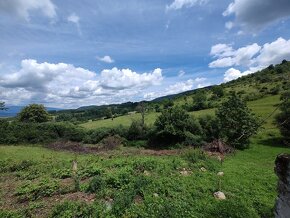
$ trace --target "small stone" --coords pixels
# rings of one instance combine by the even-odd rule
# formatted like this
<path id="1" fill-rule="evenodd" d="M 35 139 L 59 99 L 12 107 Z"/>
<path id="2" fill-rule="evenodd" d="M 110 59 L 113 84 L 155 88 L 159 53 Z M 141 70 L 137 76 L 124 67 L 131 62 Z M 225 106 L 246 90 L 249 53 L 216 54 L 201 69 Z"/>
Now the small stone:
<path id="1" fill-rule="evenodd" d="M 143 172 L 145 176 L 149 176 L 150 174 L 148 171 L 144 170 L 144 172 Z"/>
<path id="2" fill-rule="evenodd" d="M 182 171 L 180 171 L 180 174 L 184 176 L 188 176 L 190 173 L 190 171 L 187 171 L 184 167 Z"/>
<path id="3" fill-rule="evenodd" d="M 200 171 L 204 172 L 208 171 L 203 167 L 202 168 L 201 166 Z"/>
<path id="4" fill-rule="evenodd" d="M 155 197 L 159 197 L 160 196 L 156 193 L 153 193 L 154 198 Z"/>
<path id="5" fill-rule="evenodd" d="M 225 200 L 226 198 L 225 194 L 223 192 L 219 191 L 217 192 L 215 192 L 214 195 L 215 198 L 221 200 Z"/>
<path id="6" fill-rule="evenodd" d="M 224 172 L 219 172 L 218 171 L 217 176 L 224 176 Z"/>

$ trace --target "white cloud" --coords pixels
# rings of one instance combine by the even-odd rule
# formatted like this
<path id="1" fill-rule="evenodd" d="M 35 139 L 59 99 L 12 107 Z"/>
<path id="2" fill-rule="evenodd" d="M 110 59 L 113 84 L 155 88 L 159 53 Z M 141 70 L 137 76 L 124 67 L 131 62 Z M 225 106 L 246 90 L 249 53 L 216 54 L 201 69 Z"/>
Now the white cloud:
<path id="1" fill-rule="evenodd" d="M 82 34 L 79 22 L 80 21 L 80 17 L 78 16 L 74 13 L 72 14 L 71 15 L 67 17 L 67 21 L 75 24 L 77 28 L 79 35 L 83 35 Z"/>
<path id="2" fill-rule="evenodd" d="M 176 10 L 184 8 L 182 7 L 188 8 L 192 7 L 196 5 L 202 5 L 208 2 L 206 1 L 208 0 L 173 0 L 175 1 L 171 3 L 172 4 L 166 6 L 166 10 Z"/>
<path id="3" fill-rule="evenodd" d="M 268 43 L 264 44 L 261 50 L 259 55 L 254 59 L 253 58 L 251 67 L 256 67 L 261 69 L 266 67 L 270 65 L 271 64 L 276 64 L 280 63 L 283 59 L 290 60 L 290 39 L 286 40 L 280 37 L 275 41 L 271 43 Z"/>
<path id="4" fill-rule="evenodd" d="M 229 82 L 230 81 L 246 75 L 253 73 L 252 71 L 248 71 L 242 72 L 234 68 L 231 68 L 227 70 L 224 75 L 224 80 L 225 82 Z"/>
<path id="5" fill-rule="evenodd" d="M 228 67 L 239 66 L 248 67 L 252 71 L 256 71 L 266 67 L 272 64 L 276 64 L 280 63 L 284 59 L 290 60 L 290 39 L 286 40 L 280 37 L 276 40 L 270 43 L 266 43 L 262 47 L 255 43 L 254 44 L 239 48 L 235 50 L 229 45 L 223 44 L 218 44 L 212 47 L 210 54 L 217 59 L 210 63 L 209 67 L 213 68 L 224 67 Z"/>
<path id="6" fill-rule="evenodd" d="M 224 44 L 219 44 L 212 47 L 211 51 L 211 55 L 218 58 L 218 59 L 210 63 L 209 66 L 211 68 L 223 67 L 238 66 L 242 65 L 244 66 L 248 66 L 251 64 L 251 60 L 261 49 L 261 47 L 256 43 L 254 43 L 254 44 L 243 47 L 236 50 L 234 50 L 231 46 Z"/>
<path id="7" fill-rule="evenodd" d="M 225 16 L 235 15 L 235 23 L 241 26 L 254 32 L 263 28 L 269 24 L 282 19 L 290 17 L 290 0 L 235 0 L 230 4 L 226 10 L 223 14 Z"/>
<path id="8" fill-rule="evenodd" d="M 117 89 L 121 89 L 135 87 L 145 87 L 153 85 L 157 85 L 160 84 L 163 79 L 162 74 L 162 70 L 159 68 L 155 69 L 152 73 L 147 73 L 139 74 L 130 70 L 131 69 L 124 69 L 120 70 L 116 68 L 114 68 L 110 70 L 109 69 L 103 70 L 101 73 L 101 85 L 105 88 Z"/>
<path id="9" fill-rule="evenodd" d="M 39 63 L 35 60 L 23 60 L 21 63 L 21 69 L 11 74 L 5 74 L 0 76 L 0 98 L 10 104 L 24 104 L 33 102 L 38 103 L 42 103 L 47 105 L 68 108 L 84 105 L 112 103 L 118 103 L 131 100 L 138 95 L 140 95 L 143 89 L 160 84 L 163 78 L 161 69 L 157 68 L 152 72 L 139 74 L 128 69 L 119 71 L 116 67 L 111 70 L 103 70 L 100 75 L 92 71 L 88 70 L 68 64 L 62 63 L 53 64 L 51 63 Z"/>
<path id="10" fill-rule="evenodd" d="M 107 63 L 114 63 L 114 60 L 109 56 L 107 55 L 103 57 L 97 57 L 97 60 Z"/>
<path id="11" fill-rule="evenodd" d="M 56 7 L 52 2 L 51 0 L 0 0 L 0 11 L 1 11 L 8 14 L 19 17 L 28 21 L 30 20 L 30 13 L 33 11 L 39 11 L 45 16 L 49 18 L 53 18 L 56 17 Z"/>

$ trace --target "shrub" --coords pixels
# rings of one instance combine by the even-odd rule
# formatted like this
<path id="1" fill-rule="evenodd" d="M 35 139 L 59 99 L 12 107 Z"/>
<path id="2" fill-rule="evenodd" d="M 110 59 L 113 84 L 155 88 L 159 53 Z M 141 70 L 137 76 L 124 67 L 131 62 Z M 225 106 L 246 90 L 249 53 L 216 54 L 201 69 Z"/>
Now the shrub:
<path id="1" fill-rule="evenodd" d="M 21 143 L 45 143 L 55 141 L 59 139 L 63 139 L 68 140 L 80 142 L 84 139 L 85 133 L 83 129 L 70 123 L 27 123 L 13 122 L 9 123 L 6 121 L 0 121 L 0 143 L 6 144 Z"/>
<path id="2" fill-rule="evenodd" d="M 185 110 L 179 107 L 175 107 L 167 110 L 163 110 L 162 114 L 158 117 L 154 124 L 155 129 L 152 130 L 149 134 L 149 144 L 157 146 L 168 146 L 173 145 L 177 143 L 183 143 L 189 134 L 185 135 L 187 131 L 194 135 L 202 135 L 202 131 L 201 127 L 196 119 L 188 114 Z"/>
<path id="3" fill-rule="evenodd" d="M 97 144 L 105 138 L 109 136 L 116 135 L 118 135 L 122 137 L 126 137 L 128 132 L 127 128 L 126 128 L 122 126 L 118 126 L 120 127 L 112 128 L 100 128 L 95 130 L 91 130 L 87 132 L 85 137 L 84 138 L 84 142 L 86 143 L 93 144 Z"/>
<path id="4" fill-rule="evenodd" d="M 103 139 L 100 143 L 103 149 L 110 150 L 116 149 L 121 147 L 125 141 L 124 140 L 123 138 L 118 135 L 112 135 L 114 136 L 109 136 Z"/>
<path id="5" fill-rule="evenodd" d="M 216 118 L 216 117 L 210 115 L 206 115 L 198 118 L 198 121 L 202 129 L 203 136 L 203 140 L 207 142 L 211 142 L 215 139 L 218 139 L 219 137 L 220 127 L 218 122 Z"/>
<path id="6" fill-rule="evenodd" d="M 145 125 L 143 127 L 142 121 L 138 120 L 133 120 L 133 121 L 130 126 L 128 130 L 127 137 L 127 139 L 132 140 L 140 140 L 144 139 L 146 134 L 147 128 Z"/>
<path id="7" fill-rule="evenodd" d="M 88 188 L 87 191 L 87 192 L 96 193 L 101 192 L 105 186 L 106 184 L 102 177 L 100 176 L 95 176 L 90 183 Z"/>
<path id="8" fill-rule="evenodd" d="M 46 197 L 51 196 L 56 193 L 59 189 L 59 185 L 57 181 L 55 180 L 44 179 L 37 183 L 29 182 L 28 182 L 21 186 L 16 190 L 16 196 L 17 194 L 19 200 L 21 201 L 32 200 L 36 200 L 42 197 Z"/>

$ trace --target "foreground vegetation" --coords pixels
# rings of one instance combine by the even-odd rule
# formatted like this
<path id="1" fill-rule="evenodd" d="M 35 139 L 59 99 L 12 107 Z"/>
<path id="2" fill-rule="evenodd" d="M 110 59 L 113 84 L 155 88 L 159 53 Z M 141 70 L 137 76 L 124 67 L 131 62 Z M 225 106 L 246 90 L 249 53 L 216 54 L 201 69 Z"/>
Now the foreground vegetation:
<path id="1" fill-rule="evenodd" d="M 269 130 L 260 133 L 252 140 L 250 149 L 243 151 L 238 151 L 234 154 L 226 157 L 222 166 L 215 157 L 207 157 L 198 150 L 190 149 L 184 149 L 170 156 L 161 156 L 149 155 L 138 149 L 123 148 L 113 151 L 94 155 L 86 154 L 77 154 L 50 150 L 36 146 L 0 146 L 1 172 L 1 217 L 48 217 L 90 217 L 88 215 L 104 217 L 239 217 L 272 217 L 272 212 L 276 196 L 277 179 L 273 171 L 273 165 L 276 155 L 282 152 L 290 152 L 289 148 L 283 147 L 279 142 L 279 135 L 276 130 Z M 222 177 L 221 190 L 227 195 L 227 200 L 221 201 L 215 199 L 212 194 L 219 189 L 219 178 L 217 174 L 220 170 L 226 174 Z M 79 191 L 75 185 L 71 164 L 76 159 L 78 164 Z M 207 171 L 201 170 L 203 166 Z"/>

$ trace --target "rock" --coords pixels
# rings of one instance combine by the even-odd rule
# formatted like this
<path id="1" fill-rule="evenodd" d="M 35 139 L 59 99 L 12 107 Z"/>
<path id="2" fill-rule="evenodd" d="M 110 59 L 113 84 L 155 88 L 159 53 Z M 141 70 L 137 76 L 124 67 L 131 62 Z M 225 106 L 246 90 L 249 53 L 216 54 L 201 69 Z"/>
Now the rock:
<path id="1" fill-rule="evenodd" d="M 217 176 L 224 176 L 224 172 L 219 172 L 218 171 Z"/>
<path id="2" fill-rule="evenodd" d="M 150 174 L 148 171 L 144 170 L 144 172 L 143 172 L 145 176 L 149 176 Z"/>
<path id="3" fill-rule="evenodd" d="M 190 175 L 191 171 L 190 170 L 186 170 L 184 167 L 181 172 L 180 170 L 180 174 L 184 176 L 186 176 Z"/>
<path id="4" fill-rule="evenodd" d="M 185 176 L 189 175 L 188 171 L 181 171 L 180 174 L 184 176 Z"/>
<path id="5" fill-rule="evenodd" d="M 201 166 L 200 171 L 204 172 L 208 171 L 203 167 L 202 168 Z"/>
<path id="6" fill-rule="evenodd" d="M 160 196 L 156 193 L 153 193 L 154 198 L 155 197 L 159 197 Z"/>
<path id="7" fill-rule="evenodd" d="M 112 209 L 113 199 L 111 198 L 106 198 L 105 203 L 106 208 L 107 210 L 111 210 Z"/>
<path id="8" fill-rule="evenodd" d="M 221 200 L 225 200 L 226 198 L 225 194 L 223 192 L 219 191 L 217 192 L 215 192 L 214 195 L 215 198 Z"/>
<path id="9" fill-rule="evenodd" d="M 275 172 L 279 179 L 278 182 L 278 196 L 276 201 L 274 213 L 276 218 L 284 218 L 289 217 L 290 213 L 290 154 L 281 154 L 277 156 L 275 163 Z"/>

